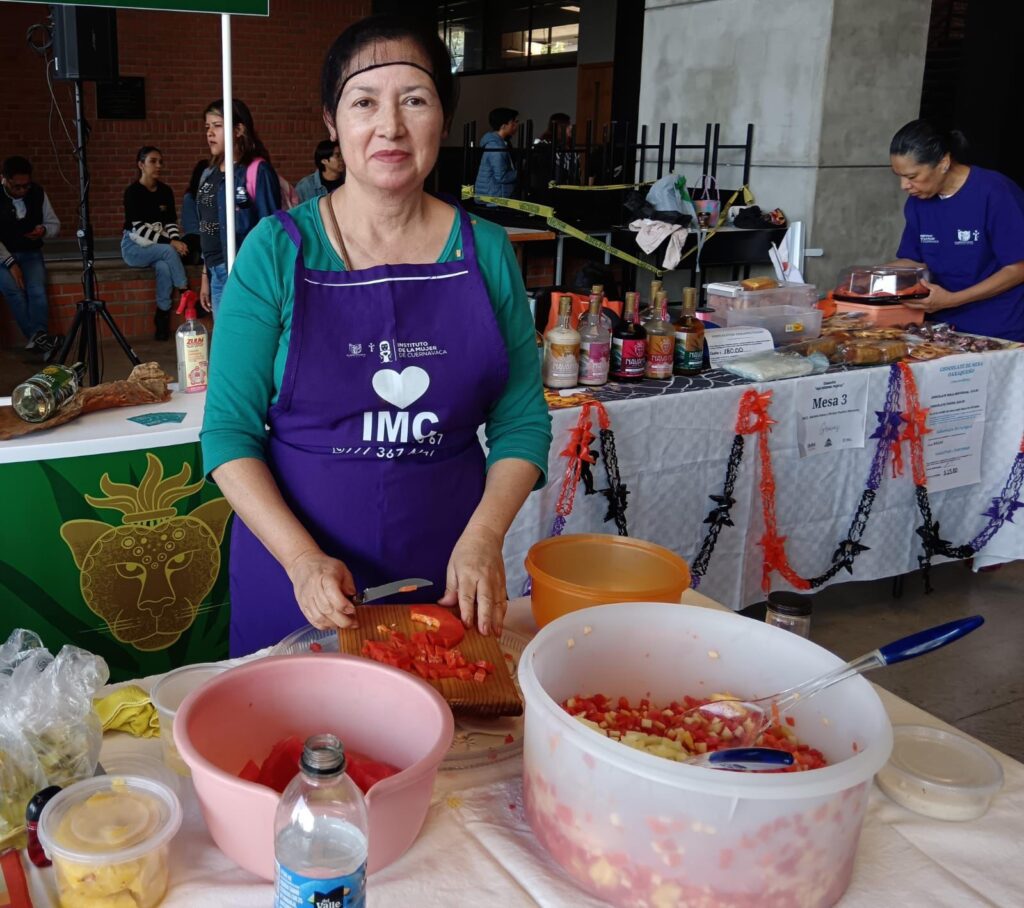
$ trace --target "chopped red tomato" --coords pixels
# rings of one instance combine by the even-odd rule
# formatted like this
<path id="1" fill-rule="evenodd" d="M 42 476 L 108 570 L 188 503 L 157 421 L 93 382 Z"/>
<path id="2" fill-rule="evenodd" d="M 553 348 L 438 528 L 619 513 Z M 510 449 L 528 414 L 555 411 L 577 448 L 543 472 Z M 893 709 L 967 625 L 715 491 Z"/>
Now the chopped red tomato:
<path id="1" fill-rule="evenodd" d="M 298 772 L 304 743 L 294 735 L 277 741 L 260 767 L 250 758 L 239 773 L 239 777 L 247 781 L 265 785 L 281 794 Z M 375 783 L 400 771 L 397 767 L 371 758 L 357 751 L 346 749 L 346 771 L 365 795 Z"/>
<path id="2" fill-rule="evenodd" d="M 485 661 L 470 663 L 458 649 L 448 646 L 436 631 L 415 632 L 410 638 L 399 632 L 384 628 L 377 628 L 385 633 L 386 640 L 365 640 L 360 653 L 365 657 L 415 673 L 427 680 L 455 679 L 483 683 L 494 670 L 494 665 Z"/>
<path id="3" fill-rule="evenodd" d="M 444 646 L 450 648 L 457 646 L 464 639 L 465 630 L 461 622 L 452 611 L 439 606 L 426 605 L 411 607 L 410 616 L 412 621 L 426 626 L 429 632 L 436 636 L 439 642 Z"/>

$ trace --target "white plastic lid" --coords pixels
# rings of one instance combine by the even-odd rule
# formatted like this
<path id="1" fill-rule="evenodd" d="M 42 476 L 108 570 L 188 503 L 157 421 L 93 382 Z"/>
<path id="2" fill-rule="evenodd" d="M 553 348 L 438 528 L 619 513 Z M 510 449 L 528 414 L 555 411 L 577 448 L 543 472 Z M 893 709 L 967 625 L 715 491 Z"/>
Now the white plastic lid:
<path id="1" fill-rule="evenodd" d="M 85 864 L 115 864 L 136 859 L 166 844 L 177 833 L 182 821 L 182 809 L 178 798 L 168 786 L 156 780 L 137 776 L 99 776 L 77 782 L 61 791 L 45 805 L 39 820 L 38 835 L 46 855 Z"/>
<path id="2" fill-rule="evenodd" d="M 963 736 L 933 727 L 913 725 L 898 725 L 893 728 L 894 745 L 889 761 L 877 774 L 878 786 L 896 802 L 916 812 L 939 819 L 958 820 L 973 819 L 985 813 L 991 800 L 1003 785 L 1003 771 L 998 762 L 982 748 Z"/>

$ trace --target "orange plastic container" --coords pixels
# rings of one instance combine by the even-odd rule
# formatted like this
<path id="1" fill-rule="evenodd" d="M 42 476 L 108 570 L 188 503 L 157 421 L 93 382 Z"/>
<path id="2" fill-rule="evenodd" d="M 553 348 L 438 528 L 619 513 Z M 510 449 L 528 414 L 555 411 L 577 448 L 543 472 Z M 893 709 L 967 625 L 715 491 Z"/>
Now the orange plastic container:
<path id="1" fill-rule="evenodd" d="M 623 602 L 659 602 L 678 603 L 682 594 L 690 586 L 690 572 L 686 562 L 668 549 L 643 540 L 604 534 L 572 534 L 548 538 L 532 545 L 524 563 L 532 581 L 532 612 L 539 627 L 567 613 L 594 605 Z"/>

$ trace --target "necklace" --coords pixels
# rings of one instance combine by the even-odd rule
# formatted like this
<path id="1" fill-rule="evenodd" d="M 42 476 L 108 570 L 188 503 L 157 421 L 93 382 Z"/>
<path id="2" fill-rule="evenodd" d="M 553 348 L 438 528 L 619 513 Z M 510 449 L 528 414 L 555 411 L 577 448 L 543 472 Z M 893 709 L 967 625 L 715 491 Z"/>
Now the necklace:
<path id="1" fill-rule="evenodd" d="M 326 204 L 329 213 L 335 239 L 339 248 L 342 262 L 346 270 L 351 270 L 349 264 L 350 259 L 344 241 L 340 226 L 335 213 L 332 202 L 333 192 L 325 197 Z"/>

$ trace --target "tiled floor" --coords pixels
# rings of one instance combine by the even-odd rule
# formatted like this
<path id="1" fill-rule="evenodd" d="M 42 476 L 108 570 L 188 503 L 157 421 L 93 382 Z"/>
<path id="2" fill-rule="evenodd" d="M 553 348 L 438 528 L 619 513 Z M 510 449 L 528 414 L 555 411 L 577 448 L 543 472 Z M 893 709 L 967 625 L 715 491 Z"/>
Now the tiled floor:
<path id="1" fill-rule="evenodd" d="M 933 569 L 934 593 L 925 596 L 919 576 L 906 576 L 902 598 L 892 598 L 892 580 L 840 583 L 815 595 L 811 639 L 849 660 L 912 632 L 977 612 L 984 616 L 987 624 L 966 638 L 932 655 L 876 671 L 870 676 L 875 682 L 970 734 L 1020 760 L 1024 760 L 1024 586 L 1024 561 L 990 572 L 974 574 L 960 564 L 945 564 Z M 41 364 L 41 357 L 24 350 L 0 350 L 0 395 L 8 394 L 15 384 L 32 374 Z M 157 360 L 167 372 L 175 373 L 174 342 L 133 341 L 133 348 L 143 361 Z M 108 380 L 127 376 L 131 366 L 112 340 L 102 344 Z"/>
<path id="2" fill-rule="evenodd" d="M 933 569 L 934 592 L 925 596 L 919 575 L 906 576 L 902 598 L 892 598 L 892 580 L 843 583 L 828 588 L 815 595 L 811 639 L 849 660 L 912 632 L 972 614 L 984 615 L 985 624 L 973 633 L 935 653 L 872 672 L 869 677 L 874 682 L 1018 760 L 1024 760 L 1024 578 L 1024 562 L 1016 562 L 993 572 L 972 573 L 962 563 L 944 564 Z"/>

